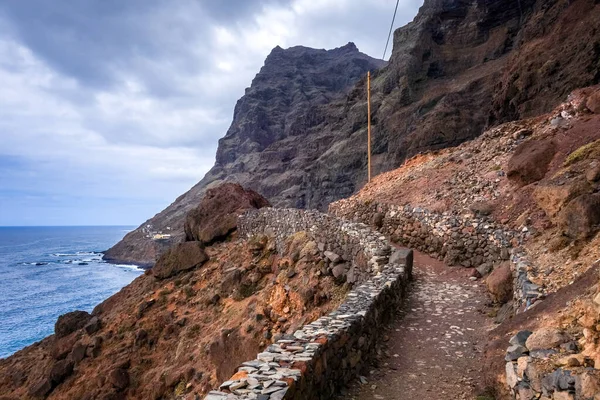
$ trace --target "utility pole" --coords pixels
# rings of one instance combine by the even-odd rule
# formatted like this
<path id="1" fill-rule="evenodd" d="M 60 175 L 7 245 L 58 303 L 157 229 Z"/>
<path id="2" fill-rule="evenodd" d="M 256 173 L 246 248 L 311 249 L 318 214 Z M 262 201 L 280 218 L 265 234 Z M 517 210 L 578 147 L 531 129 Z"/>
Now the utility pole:
<path id="1" fill-rule="evenodd" d="M 369 70 L 367 77 L 367 89 L 368 111 L 368 182 L 372 181 L 371 180 L 371 114 L 370 91 L 370 72 Z"/>

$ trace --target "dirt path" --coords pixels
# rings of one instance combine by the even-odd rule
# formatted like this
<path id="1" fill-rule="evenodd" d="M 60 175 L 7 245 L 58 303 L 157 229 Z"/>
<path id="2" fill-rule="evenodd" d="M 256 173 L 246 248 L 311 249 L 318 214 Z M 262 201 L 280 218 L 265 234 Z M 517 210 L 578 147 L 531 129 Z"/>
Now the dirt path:
<path id="1" fill-rule="evenodd" d="M 383 399 L 390 400 L 420 400 L 475 399 L 477 390 L 475 386 L 481 384 L 481 357 L 485 335 L 491 324 L 491 319 L 486 316 L 487 312 L 484 285 L 481 281 L 470 281 L 467 269 L 446 267 L 443 263 L 422 254 L 415 254 L 415 279 L 406 302 L 399 312 L 399 316 L 384 337 L 386 345 L 379 361 L 379 366 L 349 389 L 339 398 L 361 400 Z"/>

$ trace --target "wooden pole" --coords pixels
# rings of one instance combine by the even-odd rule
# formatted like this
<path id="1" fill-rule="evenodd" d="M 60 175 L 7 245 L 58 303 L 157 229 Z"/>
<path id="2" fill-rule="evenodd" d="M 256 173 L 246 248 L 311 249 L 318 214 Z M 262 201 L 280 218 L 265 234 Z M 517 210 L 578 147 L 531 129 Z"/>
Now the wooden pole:
<path id="1" fill-rule="evenodd" d="M 368 117 L 368 182 L 372 181 L 371 180 L 371 115 L 370 92 L 370 70 L 368 73 L 367 79 L 367 83 Z"/>

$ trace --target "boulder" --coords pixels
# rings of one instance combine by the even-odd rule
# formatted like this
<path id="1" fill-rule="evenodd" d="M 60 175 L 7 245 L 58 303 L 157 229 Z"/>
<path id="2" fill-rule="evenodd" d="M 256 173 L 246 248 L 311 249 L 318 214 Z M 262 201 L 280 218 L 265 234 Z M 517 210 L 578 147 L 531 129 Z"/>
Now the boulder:
<path id="1" fill-rule="evenodd" d="M 73 348 L 69 356 L 68 360 L 72 361 L 74 364 L 78 364 L 80 362 L 85 358 L 88 346 L 82 343 L 77 343 Z"/>
<path id="2" fill-rule="evenodd" d="M 79 335 L 72 335 L 61 338 L 55 337 L 55 339 L 52 343 L 50 349 L 50 354 L 55 360 L 59 360 L 65 358 L 72 350 L 75 345 L 79 339 Z"/>
<path id="3" fill-rule="evenodd" d="M 586 102 L 586 107 L 591 111 L 596 114 L 600 114 L 600 90 L 599 90 L 589 96 Z"/>
<path id="4" fill-rule="evenodd" d="M 586 180 L 592 183 L 595 182 L 600 181 L 600 165 L 592 165 L 586 172 Z"/>
<path id="5" fill-rule="evenodd" d="M 52 388 L 52 383 L 49 378 L 44 378 L 35 383 L 30 387 L 28 391 L 31 396 L 35 398 L 45 398 L 47 394 L 51 392 Z"/>
<path id="6" fill-rule="evenodd" d="M 378 229 L 382 228 L 384 220 L 384 214 L 378 212 L 373 215 L 372 221 L 372 225 L 376 227 Z"/>
<path id="7" fill-rule="evenodd" d="M 184 242 L 176 245 L 163 254 L 152 269 L 152 274 L 158 279 L 165 279 L 173 276 L 181 272 L 197 268 L 204 264 L 209 258 L 200 242 Z"/>
<path id="8" fill-rule="evenodd" d="M 494 266 L 490 263 L 483 263 L 478 267 L 476 268 L 477 274 L 478 272 L 479 277 L 483 277 L 490 273 L 492 271 L 493 267 Z"/>
<path id="9" fill-rule="evenodd" d="M 94 316 L 90 320 L 84 327 L 86 331 L 89 335 L 91 335 L 97 332 L 101 329 L 102 325 L 101 326 L 101 321 L 98 317 Z"/>
<path id="10" fill-rule="evenodd" d="M 188 213 L 185 222 L 185 232 L 187 241 L 199 241 L 204 244 L 209 245 L 225 238 L 236 229 L 239 215 L 248 210 L 261 208 L 270 206 L 269 202 L 263 197 L 257 193 L 251 190 L 245 190 L 241 185 L 232 183 L 226 183 L 207 191 L 199 206 Z"/>
<path id="11" fill-rule="evenodd" d="M 54 385 L 58 385 L 73 372 L 74 364 L 71 360 L 65 359 L 55 363 L 51 370 L 50 375 L 50 379 Z"/>
<path id="12" fill-rule="evenodd" d="M 600 223 L 600 194 L 585 194 L 576 198 L 570 202 L 564 207 L 559 216 L 559 224 L 565 235 L 573 239 L 583 239 L 589 237 L 598 231 Z"/>
<path id="13" fill-rule="evenodd" d="M 491 295 L 494 300 L 499 303 L 506 303 L 513 297 L 513 277 L 512 272 L 508 263 L 504 263 L 493 270 L 486 280 L 486 284 Z"/>
<path id="14" fill-rule="evenodd" d="M 128 387 L 130 382 L 129 374 L 126 369 L 120 368 L 116 368 L 110 372 L 108 376 L 108 380 L 112 386 L 119 390 L 123 390 Z"/>
<path id="15" fill-rule="evenodd" d="M 333 266 L 332 273 L 335 279 L 337 280 L 343 280 L 344 277 L 346 272 L 346 265 L 344 264 L 339 264 L 334 267 Z"/>
<path id="16" fill-rule="evenodd" d="M 600 375 L 595 375 L 590 371 L 586 371 L 576 377 L 576 391 L 581 398 L 589 399 L 593 399 L 595 395 L 600 394 Z"/>
<path id="17" fill-rule="evenodd" d="M 412 279 L 412 274 L 414 254 L 412 249 L 403 248 L 399 249 L 394 249 L 394 250 L 389 258 L 389 264 L 406 265 L 406 270 L 408 277 Z"/>
<path id="18" fill-rule="evenodd" d="M 485 201 L 478 201 L 480 202 L 475 202 L 470 205 L 470 209 L 475 215 L 482 216 L 487 216 L 493 213 L 494 209 L 494 207 L 492 203 Z"/>
<path id="19" fill-rule="evenodd" d="M 538 206 L 550 217 L 552 218 L 556 217 L 565 204 L 572 199 L 587 192 L 589 189 L 588 185 L 580 184 L 580 182 L 563 184 L 539 183 L 533 192 L 533 198 Z"/>
<path id="20" fill-rule="evenodd" d="M 507 350 L 505 358 L 505 361 L 516 361 L 523 356 L 527 354 L 528 354 L 528 350 L 526 347 L 519 345 L 511 345 Z"/>
<path id="21" fill-rule="evenodd" d="M 55 324 L 55 334 L 57 338 L 61 338 L 68 335 L 73 332 L 84 327 L 88 323 L 92 317 L 88 312 L 82 311 L 74 311 L 62 315 L 58 318 Z"/>
<path id="22" fill-rule="evenodd" d="M 548 167 L 556 152 L 556 146 L 554 142 L 550 140 L 536 140 L 532 139 L 522 143 L 516 148 L 514 153 L 508 162 L 507 177 L 511 180 L 522 186 L 541 180 L 548 171 Z"/>
<path id="23" fill-rule="evenodd" d="M 333 252 L 329 251 L 325 251 L 324 254 L 325 257 L 335 264 L 341 262 L 341 257 L 337 254 Z"/>
<path id="24" fill-rule="evenodd" d="M 513 345 L 525 346 L 526 344 L 527 339 L 532 335 L 532 332 L 528 330 L 522 330 L 524 331 L 520 331 L 512 337 L 509 341 L 510 344 Z"/>
<path id="25" fill-rule="evenodd" d="M 569 341 L 569 337 L 560 330 L 556 328 L 548 327 L 544 327 L 546 328 L 541 328 L 532 333 L 527 339 L 526 343 L 526 347 L 531 351 L 540 350 L 551 349 L 558 346 L 563 343 Z"/>

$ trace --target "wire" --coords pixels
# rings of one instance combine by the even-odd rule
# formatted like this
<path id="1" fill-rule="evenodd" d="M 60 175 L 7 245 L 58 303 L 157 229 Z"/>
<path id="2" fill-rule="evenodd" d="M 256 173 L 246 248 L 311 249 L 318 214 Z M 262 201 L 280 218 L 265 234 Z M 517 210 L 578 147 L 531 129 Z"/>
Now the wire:
<path id="1" fill-rule="evenodd" d="M 385 59 L 385 57 L 389 43 L 391 36 L 398 8 L 399 4 L 399 0 L 397 0 L 394 13 L 387 40 L 384 51 L 382 59 L 386 60 Z"/>

